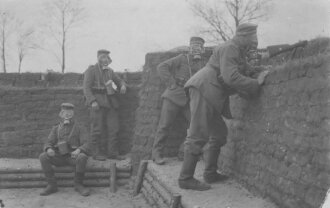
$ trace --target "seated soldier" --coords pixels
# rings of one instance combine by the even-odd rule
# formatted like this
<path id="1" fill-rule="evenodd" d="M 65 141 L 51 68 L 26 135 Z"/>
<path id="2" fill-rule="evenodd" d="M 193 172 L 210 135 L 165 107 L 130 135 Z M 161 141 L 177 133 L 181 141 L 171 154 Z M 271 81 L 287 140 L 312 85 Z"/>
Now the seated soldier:
<path id="1" fill-rule="evenodd" d="M 60 123 L 54 126 L 51 131 L 45 144 L 44 148 L 44 152 L 39 157 L 44 174 L 48 183 L 47 187 L 39 194 L 43 196 L 49 195 L 58 191 L 55 177 L 54 176 L 54 171 L 52 166 L 65 166 L 69 165 L 71 166 L 75 166 L 75 173 L 74 184 L 75 190 L 83 196 L 88 196 L 90 193 L 89 189 L 84 187 L 83 182 L 86 164 L 87 162 L 91 147 L 89 141 L 83 144 L 81 140 L 83 135 L 82 130 L 73 120 L 74 112 L 74 105 L 69 103 L 62 103 L 59 115 L 61 119 Z"/>

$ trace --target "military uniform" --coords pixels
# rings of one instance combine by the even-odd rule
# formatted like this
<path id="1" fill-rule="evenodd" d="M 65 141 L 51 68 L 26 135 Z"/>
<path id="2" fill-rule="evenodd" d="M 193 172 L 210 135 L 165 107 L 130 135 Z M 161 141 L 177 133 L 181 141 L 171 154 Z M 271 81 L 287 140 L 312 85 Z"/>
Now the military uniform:
<path id="1" fill-rule="evenodd" d="M 53 127 L 44 146 L 44 151 L 39 157 L 44 174 L 49 185 L 41 195 L 48 195 L 52 193 L 57 191 L 56 181 L 54 177 L 54 171 L 52 166 L 75 166 L 75 185 L 78 190 L 81 194 L 85 196 L 89 195 L 89 190 L 85 189 L 82 184 L 85 172 L 85 168 L 87 163 L 88 157 L 90 155 L 92 147 L 91 143 L 86 137 L 86 132 L 73 121 L 66 123 L 62 121 Z M 76 157 L 72 157 L 71 153 L 78 149 L 81 151 Z M 47 152 L 50 148 L 55 152 L 54 156 L 49 156 Z M 64 108 L 69 105 L 69 108 L 73 108 L 72 104 L 63 104 Z"/>
<path id="2" fill-rule="evenodd" d="M 229 103 L 229 96 L 233 94 L 238 93 L 244 96 L 256 95 L 260 87 L 257 80 L 248 77 L 243 74 L 246 69 L 245 56 L 245 50 L 242 48 L 238 39 L 234 38 L 216 47 L 206 66 L 189 79 L 184 87 L 189 91 L 191 118 L 184 149 L 184 161 L 179 179 L 179 185 L 183 188 L 190 188 L 198 190 L 207 190 L 209 187 L 201 183 L 193 178 L 196 164 L 205 144 L 208 143 L 204 156 L 205 163 L 204 178 L 206 182 L 213 182 L 213 177 L 218 177 L 217 170 L 217 162 L 221 147 L 226 144 L 227 128 L 222 116 L 231 118 Z M 183 183 L 187 181 L 192 181 L 189 183 Z"/>
<path id="3" fill-rule="evenodd" d="M 162 153 L 167 138 L 169 133 L 169 129 L 175 120 L 178 114 L 182 114 L 188 122 L 190 119 L 190 113 L 189 109 L 188 100 L 185 92 L 183 87 L 188 79 L 205 65 L 205 59 L 199 59 L 195 60 L 190 54 L 181 54 L 173 58 L 167 60 L 158 65 L 157 70 L 162 82 L 166 83 L 168 87 L 162 95 L 163 100 L 160 118 L 159 123 L 154 142 L 153 149 L 153 157 L 159 157 Z"/>
<path id="4" fill-rule="evenodd" d="M 85 71 L 84 76 L 84 82 L 83 86 L 84 90 L 84 94 L 86 99 L 86 104 L 89 106 L 96 101 L 99 107 L 98 109 L 90 108 L 91 126 L 91 136 L 97 150 L 97 154 L 99 154 L 101 147 L 107 147 L 107 152 L 109 157 L 115 157 L 119 154 L 118 149 L 118 138 L 117 136 L 119 129 L 118 113 L 117 111 L 119 106 L 118 101 L 115 94 L 113 95 L 108 95 L 107 92 L 105 83 L 110 80 L 112 80 L 119 90 L 126 83 L 118 77 L 111 68 L 102 69 L 97 62 L 97 64 L 91 66 Z"/>
<path id="5" fill-rule="evenodd" d="M 69 124 L 58 123 L 60 124 L 54 126 L 49 134 L 48 139 L 44 146 L 44 152 L 40 155 L 40 159 L 42 167 L 45 172 L 53 171 L 52 165 L 59 166 L 64 166 L 68 165 L 75 166 L 77 172 L 85 172 L 85 168 L 88 157 L 90 154 L 92 147 L 90 142 L 82 143 L 82 141 L 87 139 L 84 138 L 86 134 L 83 133 L 83 129 L 73 122 Z M 67 142 L 69 148 L 69 152 L 73 152 L 75 150 L 79 148 L 81 152 L 77 158 L 71 158 L 70 153 L 63 155 L 60 154 L 58 147 L 59 142 Z M 55 151 L 55 157 L 49 157 L 46 152 L 50 147 Z"/>

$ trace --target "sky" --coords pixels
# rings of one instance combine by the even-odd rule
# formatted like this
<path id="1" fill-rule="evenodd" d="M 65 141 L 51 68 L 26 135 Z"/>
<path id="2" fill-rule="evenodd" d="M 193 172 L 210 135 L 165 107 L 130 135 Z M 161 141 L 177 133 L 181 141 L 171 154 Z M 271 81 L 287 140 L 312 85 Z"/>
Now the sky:
<path id="1" fill-rule="evenodd" d="M 82 0 L 82 4 L 87 9 L 87 17 L 80 27 L 74 30 L 70 37 L 70 45 L 67 50 L 67 72 L 74 72 L 83 73 L 89 65 L 96 63 L 96 50 L 101 49 L 107 49 L 111 51 L 112 62 L 111 67 L 116 71 L 122 71 L 126 68 L 130 71 L 142 70 L 146 53 L 157 51 L 165 51 L 179 46 L 188 45 L 190 37 L 198 34 L 198 26 L 204 23 L 192 13 L 188 0 Z M 310 39 L 320 36 L 330 36 L 330 0 L 273 0 L 269 19 L 258 24 L 259 47 L 277 44 L 294 43 L 300 40 Z M 42 10 L 45 0 L 0 0 L 0 9 L 5 9 L 14 13 L 17 18 L 22 19 L 25 25 L 33 25 L 38 28 L 44 18 Z M 22 72 L 45 72 L 48 68 L 60 72 L 60 66 L 52 54 L 45 50 L 36 50 L 29 54 L 23 61 Z M 8 54 L 8 72 L 17 72 L 18 61 L 17 56 L 17 49 L 14 43 L 8 46 L 10 50 Z M 43 41 L 56 51 L 56 45 L 48 38 Z"/>

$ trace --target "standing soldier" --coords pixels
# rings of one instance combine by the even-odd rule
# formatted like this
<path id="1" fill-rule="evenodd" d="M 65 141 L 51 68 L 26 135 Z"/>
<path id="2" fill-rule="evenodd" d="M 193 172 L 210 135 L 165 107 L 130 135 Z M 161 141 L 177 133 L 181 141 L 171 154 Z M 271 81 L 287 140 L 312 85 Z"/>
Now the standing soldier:
<path id="1" fill-rule="evenodd" d="M 165 163 L 165 161 L 162 156 L 162 152 L 169 133 L 169 129 L 175 120 L 175 119 L 179 113 L 183 114 L 186 120 L 189 121 L 190 115 L 188 101 L 183 87 L 188 79 L 205 65 L 202 55 L 204 48 L 203 46 L 205 41 L 199 37 L 192 37 L 190 40 L 190 49 L 188 54 L 181 54 L 158 65 L 157 70 L 162 81 L 168 86 L 162 96 L 163 100 L 159 124 L 153 146 L 152 156 L 155 163 L 161 165 Z"/>
<path id="2" fill-rule="evenodd" d="M 107 159 L 101 151 L 102 147 L 107 147 L 107 157 L 113 159 L 125 159 L 121 156 L 119 156 L 118 143 L 118 139 L 117 135 L 119 130 L 118 112 L 117 112 L 119 105 L 116 98 L 117 88 L 122 95 L 126 93 L 126 83 L 118 77 L 111 68 L 107 67 L 112 61 L 109 55 L 110 52 L 106 50 L 99 50 L 97 53 L 98 62 L 87 69 L 84 74 L 84 93 L 88 107 L 90 105 L 91 127 L 91 136 L 94 143 L 96 152 L 94 158 L 94 159 L 103 161 Z"/>
<path id="3" fill-rule="evenodd" d="M 234 38 L 220 45 L 215 48 L 211 57 L 206 66 L 197 73 L 186 83 L 185 88 L 189 91 L 191 118 L 184 149 L 184 160 L 179 179 L 179 186 L 183 189 L 190 189 L 202 191 L 212 188 L 208 183 L 212 183 L 225 180 L 227 176 L 217 173 L 217 163 L 220 152 L 220 148 L 226 143 L 227 132 L 227 128 L 222 116 L 229 118 L 231 117 L 229 106 L 229 96 L 236 93 L 246 96 L 256 95 L 264 81 L 268 71 L 264 71 L 260 73 L 257 79 L 250 78 L 244 75 L 244 71 L 249 68 L 245 61 L 246 53 L 251 47 L 256 47 L 258 43 L 257 34 L 257 25 L 246 23 L 238 26 Z M 206 143 L 208 143 L 207 148 L 204 154 L 205 165 L 204 176 L 205 183 L 199 181 L 194 178 L 194 174 L 196 165 L 203 148 Z"/>
<path id="4" fill-rule="evenodd" d="M 57 192 L 57 186 L 56 181 L 54 174 L 53 165 L 58 166 L 64 166 L 69 165 L 75 167 L 75 173 L 74 184 L 75 190 L 83 196 L 88 196 L 90 193 L 89 189 L 84 187 L 83 182 L 85 171 L 86 164 L 91 150 L 90 142 L 83 143 L 84 137 L 83 129 L 78 126 L 73 120 L 74 112 L 74 106 L 69 103 L 62 103 L 61 108 L 60 114 L 61 121 L 59 124 L 53 127 L 48 137 L 48 141 L 44 144 L 44 151 L 39 157 L 44 174 L 48 183 L 47 187 L 43 191 L 40 195 L 45 196 Z"/>

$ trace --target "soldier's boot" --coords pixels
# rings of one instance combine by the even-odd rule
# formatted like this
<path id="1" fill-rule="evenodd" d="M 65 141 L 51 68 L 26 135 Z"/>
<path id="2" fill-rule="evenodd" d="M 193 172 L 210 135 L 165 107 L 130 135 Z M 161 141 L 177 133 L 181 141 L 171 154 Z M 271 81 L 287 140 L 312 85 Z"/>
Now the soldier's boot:
<path id="1" fill-rule="evenodd" d="M 165 160 L 161 155 L 161 153 L 157 150 L 153 150 L 152 153 L 152 160 L 158 165 L 163 165 L 165 164 Z"/>
<path id="2" fill-rule="evenodd" d="M 206 151 L 205 151 L 203 156 L 205 163 L 205 168 L 203 176 L 204 176 L 204 181 L 207 183 L 212 183 L 221 182 L 226 180 L 230 178 L 229 177 L 225 175 L 221 174 L 217 172 L 218 167 L 217 165 L 218 159 L 220 152 L 220 148 L 211 148 Z"/>
<path id="3" fill-rule="evenodd" d="M 99 141 L 97 145 L 95 145 L 95 155 L 93 157 L 94 160 L 103 161 L 105 161 L 107 158 L 102 154 L 101 149 L 101 145 Z"/>
<path id="4" fill-rule="evenodd" d="M 209 190 L 211 187 L 210 185 L 205 183 L 198 180 L 193 177 L 194 175 L 195 170 L 199 157 L 199 156 L 191 154 L 191 153 L 185 150 L 184 155 L 184 159 L 178 182 L 180 188 L 185 189 L 190 189 L 194 190 L 201 191 Z"/>
<path id="5" fill-rule="evenodd" d="M 84 173 L 82 173 L 76 172 L 75 175 L 74 183 L 74 187 L 75 191 L 77 191 L 80 195 L 85 196 L 89 196 L 90 194 L 90 190 L 91 189 L 87 188 L 83 185 Z"/>
<path id="6" fill-rule="evenodd" d="M 44 190 L 39 194 L 42 196 L 47 196 L 53 193 L 56 193 L 58 190 L 56 180 L 54 176 L 54 172 L 45 172 L 45 175 L 47 183 L 48 183 Z"/>

